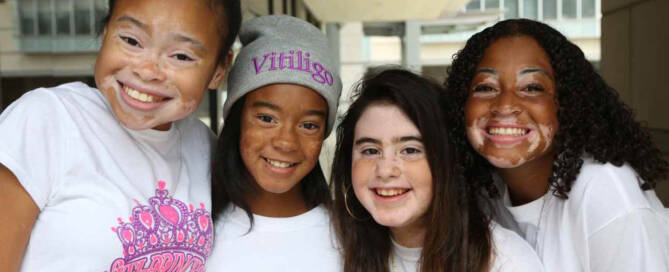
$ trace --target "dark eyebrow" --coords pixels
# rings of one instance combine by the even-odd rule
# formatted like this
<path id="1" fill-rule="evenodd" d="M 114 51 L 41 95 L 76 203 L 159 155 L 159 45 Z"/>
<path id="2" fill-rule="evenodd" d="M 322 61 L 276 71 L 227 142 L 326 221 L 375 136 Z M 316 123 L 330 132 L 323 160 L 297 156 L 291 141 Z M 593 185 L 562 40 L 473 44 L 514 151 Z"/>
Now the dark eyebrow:
<path id="1" fill-rule="evenodd" d="M 138 20 L 132 17 L 125 15 L 123 15 L 117 19 L 117 21 L 126 22 L 133 24 L 141 28 L 146 30 L 147 28 L 147 26 L 145 24 Z"/>
<path id="2" fill-rule="evenodd" d="M 495 75 L 498 75 L 498 73 L 495 69 L 489 68 L 481 68 L 476 71 L 477 75 L 479 73 L 487 73 Z"/>
<path id="3" fill-rule="evenodd" d="M 203 52 L 206 52 L 206 50 L 203 44 L 194 38 L 190 37 L 186 35 L 180 34 L 173 34 L 172 36 L 174 40 L 176 40 L 180 42 L 186 42 L 191 44 L 199 50 Z"/>
<path id="4" fill-rule="evenodd" d="M 318 110 L 307 110 L 306 112 L 305 110 L 305 115 L 313 115 L 320 116 L 324 118 L 328 117 L 327 116 L 327 115 L 324 111 Z"/>
<path id="5" fill-rule="evenodd" d="M 281 111 L 281 109 L 279 106 L 266 102 L 261 101 L 257 101 L 252 104 L 252 107 L 266 107 L 276 111 Z"/>
<path id="6" fill-rule="evenodd" d="M 354 145 L 357 146 L 365 143 L 380 144 L 381 144 L 381 140 L 380 142 L 379 140 L 367 137 L 363 137 L 355 141 Z"/>
<path id="7" fill-rule="evenodd" d="M 518 73 L 522 75 L 523 74 L 533 73 L 537 72 L 545 75 L 550 78 L 552 78 L 552 76 L 546 71 L 542 69 L 538 68 L 527 68 L 522 70 Z"/>
<path id="8" fill-rule="evenodd" d="M 404 136 L 402 137 L 401 137 L 393 139 L 394 144 L 395 143 L 411 141 L 417 141 L 422 143 L 423 142 L 421 137 L 417 136 Z"/>

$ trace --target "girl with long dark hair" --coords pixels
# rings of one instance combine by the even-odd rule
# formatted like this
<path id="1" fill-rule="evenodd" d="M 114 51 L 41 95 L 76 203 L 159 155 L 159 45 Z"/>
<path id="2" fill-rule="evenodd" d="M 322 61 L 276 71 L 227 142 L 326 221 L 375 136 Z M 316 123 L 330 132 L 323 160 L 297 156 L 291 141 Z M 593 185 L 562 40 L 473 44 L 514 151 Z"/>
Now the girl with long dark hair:
<path id="1" fill-rule="evenodd" d="M 337 146 L 332 172 L 332 185 L 334 192 L 333 222 L 344 256 L 344 271 L 541 271 L 541 265 L 532 249 L 516 234 L 489 221 L 479 208 L 476 196 L 477 188 L 464 180 L 461 166 L 455 158 L 453 145 L 443 124 L 445 120 L 439 101 L 440 86 L 405 70 L 389 69 L 367 77 L 359 84 L 355 98 L 337 131 Z"/>
<path id="2" fill-rule="evenodd" d="M 224 108 L 225 123 L 218 144 L 212 167 L 212 212 L 215 224 L 215 244 L 207 271 L 339 271 L 339 255 L 331 238 L 329 219 L 330 194 L 318 161 L 322 143 L 333 127 L 341 88 L 341 83 L 333 60 L 330 56 L 325 35 L 312 25 L 295 17 L 285 16 L 264 16 L 245 21 L 239 33 L 243 46 L 230 72 L 228 95 Z"/>
<path id="3" fill-rule="evenodd" d="M 562 271 L 669 271 L 669 224 L 662 205 L 652 189 L 657 182 L 667 177 L 669 167 L 651 141 L 648 133 L 634 118 L 632 111 L 620 101 L 618 94 L 597 74 L 580 49 L 551 27 L 539 22 L 520 19 L 503 21 L 473 36 L 455 58 L 447 82 L 447 95 L 456 105 L 447 108 L 455 123 L 451 125 L 455 138 L 465 152 L 462 159 L 468 172 L 466 176 L 488 187 L 491 197 L 501 194 L 502 198 L 496 198 L 496 217 L 507 226 L 516 229 L 536 250 L 547 270 Z"/>

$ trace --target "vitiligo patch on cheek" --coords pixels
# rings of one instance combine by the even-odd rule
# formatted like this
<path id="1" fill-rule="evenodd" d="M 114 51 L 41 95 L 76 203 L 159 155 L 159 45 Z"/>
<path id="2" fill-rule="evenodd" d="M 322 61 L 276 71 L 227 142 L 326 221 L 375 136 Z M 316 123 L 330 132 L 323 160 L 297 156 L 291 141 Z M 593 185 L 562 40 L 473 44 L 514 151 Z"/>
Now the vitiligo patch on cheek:
<path id="1" fill-rule="evenodd" d="M 545 140 L 545 145 L 543 151 L 544 152 L 551 146 L 553 139 L 553 128 L 552 126 L 542 125 L 540 123 L 539 128 L 539 130 L 541 133 Z"/>
<path id="2" fill-rule="evenodd" d="M 488 118 L 483 118 L 476 120 L 470 124 L 467 128 L 467 135 L 471 145 L 475 148 L 473 149 L 480 150 L 483 146 L 484 142 L 484 138 L 483 131 L 480 129 L 488 122 Z"/>
<path id="3" fill-rule="evenodd" d="M 527 153 L 531 153 L 536 150 L 536 149 L 539 145 L 541 141 L 541 137 L 539 135 L 536 130 L 536 128 L 531 128 L 531 129 L 534 133 L 530 136 L 528 140 L 530 143 Z"/>

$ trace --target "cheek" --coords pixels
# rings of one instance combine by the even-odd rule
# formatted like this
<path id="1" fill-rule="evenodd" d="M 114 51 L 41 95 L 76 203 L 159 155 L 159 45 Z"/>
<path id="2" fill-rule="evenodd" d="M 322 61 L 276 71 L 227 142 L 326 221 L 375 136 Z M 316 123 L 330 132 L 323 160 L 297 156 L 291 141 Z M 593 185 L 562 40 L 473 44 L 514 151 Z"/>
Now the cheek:
<path id="1" fill-rule="evenodd" d="M 365 188 L 372 175 L 373 175 L 375 163 L 370 160 L 360 159 L 356 159 L 354 155 L 351 170 L 351 175 L 353 186 L 358 193 Z"/>
<path id="2" fill-rule="evenodd" d="M 428 163 L 426 159 L 424 159 L 419 161 L 410 163 L 405 166 L 405 170 L 407 174 L 407 178 L 411 181 L 412 186 L 416 192 L 419 202 L 420 200 L 419 206 L 424 207 L 428 207 L 431 203 L 433 191 L 432 188 L 432 182 L 433 182 L 430 168 Z"/>
<path id="3" fill-rule="evenodd" d="M 241 129 L 240 136 L 240 141 L 239 145 L 240 151 L 242 158 L 245 162 L 250 159 L 258 153 L 263 145 L 265 141 L 264 137 L 264 133 L 260 129 L 256 129 L 250 126 L 243 124 Z"/>
<path id="4" fill-rule="evenodd" d="M 300 139 L 300 145 L 306 158 L 316 161 L 318 158 L 322 149 L 323 139 L 319 138 L 313 138 L 310 137 L 306 138 Z"/>

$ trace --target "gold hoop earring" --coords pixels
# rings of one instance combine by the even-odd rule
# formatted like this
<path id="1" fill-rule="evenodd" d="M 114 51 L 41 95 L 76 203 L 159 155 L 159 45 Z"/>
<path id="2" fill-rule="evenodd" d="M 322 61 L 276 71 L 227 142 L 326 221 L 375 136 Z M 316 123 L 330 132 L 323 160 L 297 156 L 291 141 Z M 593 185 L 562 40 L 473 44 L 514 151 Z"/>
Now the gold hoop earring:
<path id="1" fill-rule="evenodd" d="M 354 219 L 358 221 L 364 221 L 367 219 L 362 219 L 358 217 L 355 216 L 349 208 L 347 201 L 347 194 L 349 190 L 352 186 L 348 186 L 344 188 L 344 202 L 347 213 Z"/>

